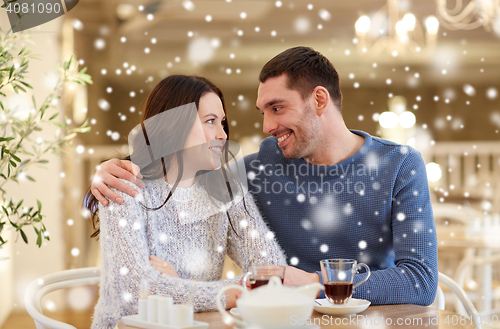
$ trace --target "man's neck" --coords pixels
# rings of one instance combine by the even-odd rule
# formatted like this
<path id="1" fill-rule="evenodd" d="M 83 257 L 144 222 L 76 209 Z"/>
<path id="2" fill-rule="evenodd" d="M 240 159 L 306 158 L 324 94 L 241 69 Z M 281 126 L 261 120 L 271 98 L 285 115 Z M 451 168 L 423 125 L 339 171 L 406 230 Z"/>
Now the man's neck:
<path id="1" fill-rule="evenodd" d="M 315 152 L 308 157 L 305 157 L 304 160 L 312 164 L 319 165 L 333 165 L 341 162 L 347 159 L 356 153 L 360 149 L 364 142 L 364 138 L 349 131 L 344 125 L 338 129 L 329 129 L 330 132 L 322 142 L 320 149 Z"/>

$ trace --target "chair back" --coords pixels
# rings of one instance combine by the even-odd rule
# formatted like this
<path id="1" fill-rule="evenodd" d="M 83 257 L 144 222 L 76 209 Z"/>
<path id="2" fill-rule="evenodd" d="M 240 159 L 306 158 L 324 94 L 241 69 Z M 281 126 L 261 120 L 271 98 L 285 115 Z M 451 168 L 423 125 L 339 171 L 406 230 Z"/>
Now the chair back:
<path id="1" fill-rule="evenodd" d="M 479 314 L 469 297 L 466 293 L 455 281 L 444 274 L 439 272 L 439 282 L 445 286 L 453 292 L 462 304 L 466 311 L 468 316 L 471 317 L 477 329 L 481 329 L 481 319 Z M 443 291 L 438 286 L 435 302 L 437 308 L 444 310 L 445 304 Z"/>
<path id="2" fill-rule="evenodd" d="M 100 282 L 101 270 L 99 267 L 90 267 L 86 268 L 72 269 L 49 274 L 41 277 L 33 281 L 26 290 L 24 298 L 26 310 L 34 320 L 37 329 L 77 329 L 73 326 L 48 317 L 42 313 L 41 302 L 43 297 L 47 294 L 55 290 L 76 286 L 96 284 Z"/>

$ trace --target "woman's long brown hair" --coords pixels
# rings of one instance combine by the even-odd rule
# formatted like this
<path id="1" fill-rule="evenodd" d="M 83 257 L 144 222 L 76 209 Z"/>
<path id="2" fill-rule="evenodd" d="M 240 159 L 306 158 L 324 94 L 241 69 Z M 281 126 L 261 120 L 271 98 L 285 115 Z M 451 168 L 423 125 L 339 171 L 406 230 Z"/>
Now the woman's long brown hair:
<path id="1" fill-rule="evenodd" d="M 208 92 L 213 92 L 219 97 L 222 103 L 224 113 L 226 113 L 226 109 L 223 95 L 219 88 L 207 79 L 199 76 L 173 75 L 162 80 L 153 90 L 149 95 L 143 109 L 143 115 L 141 121 L 142 126 L 144 121 L 170 109 L 191 103 L 195 103 L 197 109 L 199 107 L 199 102 L 202 96 Z M 174 185 L 167 198 L 162 205 L 154 208 L 148 208 L 141 204 L 146 210 L 157 210 L 164 206 L 170 197 L 180 181 L 182 177 L 183 159 L 181 150 L 173 154 L 167 155 L 159 161 L 154 162 L 140 171 L 144 179 L 157 179 L 165 175 L 174 156 L 176 158 L 179 170 L 178 176 Z M 98 207 L 99 202 L 91 192 L 90 187 L 84 198 L 84 206 L 91 212 L 91 221 L 95 231 L 90 237 L 98 237 L 100 232 L 99 225 Z M 172 122 L 172 126 L 167 129 L 162 130 L 167 140 L 171 140 L 178 145 L 183 145 L 187 138 L 189 130 L 179 126 Z M 229 201 L 233 200 L 235 192 L 231 190 L 230 179 L 233 183 L 232 186 L 241 186 L 229 169 L 223 165 L 217 172 L 223 176 L 225 180 L 229 195 Z M 229 129 L 226 118 L 223 122 L 223 128 L 229 139 Z M 196 117 L 194 116 L 183 120 L 189 124 L 193 124 Z M 227 160 L 229 151 L 226 146 L 223 151 Z M 221 201 L 227 201 L 227 195 L 220 198 L 214 196 Z M 226 212 L 229 218 L 229 222 L 233 230 L 235 230 L 228 213 Z M 125 160 L 130 160 L 130 155 L 122 159 Z M 210 190 L 211 186 L 203 186 L 207 189 Z M 244 205 L 247 212 L 246 203 Z"/>

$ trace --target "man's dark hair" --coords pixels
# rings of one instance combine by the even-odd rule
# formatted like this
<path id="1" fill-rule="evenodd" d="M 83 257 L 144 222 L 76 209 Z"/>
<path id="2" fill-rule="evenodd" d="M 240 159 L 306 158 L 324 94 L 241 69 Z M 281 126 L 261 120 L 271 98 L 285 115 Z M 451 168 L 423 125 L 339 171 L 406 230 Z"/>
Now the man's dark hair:
<path id="1" fill-rule="evenodd" d="M 259 78 L 262 84 L 268 79 L 286 74 L 288 80 L 287 87 L 294 90 L 298 91 L 303 99 L 305 100 L 317 86 L 325 87 L 328 91 L 336 107 L 341 111 L 342 107 L 342 94 L 340 88 L 340 80 L 337 72 L 332 63 L 324 56 L 310 47 L 299 46 L 288 49 L 279 54 L 266 63 L 262 69 Z"/>

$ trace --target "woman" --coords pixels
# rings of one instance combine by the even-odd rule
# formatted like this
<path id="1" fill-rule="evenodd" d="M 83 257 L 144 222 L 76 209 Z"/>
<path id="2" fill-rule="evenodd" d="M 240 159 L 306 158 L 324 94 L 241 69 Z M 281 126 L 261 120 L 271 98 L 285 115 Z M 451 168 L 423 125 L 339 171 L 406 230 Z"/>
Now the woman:
<path id="1" fill-rule="evenodd" d="M 140 168 L 146 185 L 139 197 L 133 198 L 118 191 L 124 201 L 121 205 L 113 204 L 103 208 L 89 192 L 86 196 L 86 204 L 92 212 L 93 224 L 101 226 L 94 235 L 100 234 L 102 261 L 102 277 L 99 300 L 96 306 L 92 328 L 113 328 L 122 316 L 137 313 L 140 281 L 147 279 L 151 294 L 172 296 L 177 303 L 186 303 L 195 281 L 196 285 L 193 302 L 196 311 L 216 310 L 215 296 L 224 285 L 237 283 L 238 279 L 220 280 L 226 253 L 245 271 L 250 265 L 259 264 L 286 265 L 286 258 L 264 223 L 250 194 L 243 187 L 243 182 L 228 168 L 229 156 L 232 152 L 226 139 L 229 134 L 223 96 L 220 90 L 204 77 L 176 75 L 165 78 L 156 86 L 147 99 L 141 124 L 128 136 L 132 148 L 131 158 Z M 229 291 L 225 296 L 226 308 L 235 307 L 236 291 Z"/>

